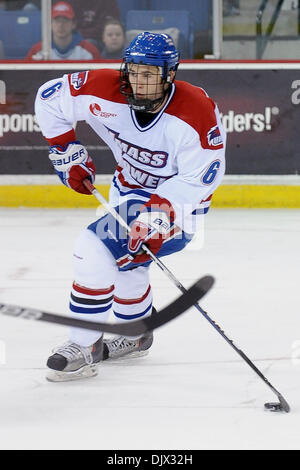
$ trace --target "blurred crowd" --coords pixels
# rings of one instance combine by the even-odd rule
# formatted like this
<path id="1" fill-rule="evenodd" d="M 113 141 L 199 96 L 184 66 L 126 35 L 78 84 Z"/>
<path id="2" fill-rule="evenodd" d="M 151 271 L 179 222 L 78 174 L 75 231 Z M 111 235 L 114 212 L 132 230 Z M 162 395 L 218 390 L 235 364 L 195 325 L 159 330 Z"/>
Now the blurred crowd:
<path id="1" fill-rule="evenodd" d="M 41 0 L 0 0 L 0 59 L 25 59 L 29 61 L 40 60 L 100 60 L 105 59 L 118 60 L 122 58 L 124 49 L 137 34 L 142 31 L 149 31 L 165 33 L 169 34 L 180 51 L 181 59 L 197 59 L 212 53 L 211 12 L 211 0 L 202 0 L 198 2 L 194 0 L 165 0 L 165 3 L 153 0 L 139 2 L 140 8 L 136 8 L 137 3 L 132 0 L 51 0 L 51 20 L 52 42 L 50 57 L 45 57 L 41 41 Z M 239 0 L 224 0 L 224 16 L 239 14 Z"/>
<path id="2" fill-rule="evenodd" d="M 125 45 L 125 31 L 120 19 L 120 14 L 117 0 L 70 0 L 64 1 L 52 2 L 51 21 L 52 39 L 52 43 L 50 60 L 87 60 L 118 59 L 122 58 Z M 36 0 L 29 1 L 22 0 L 0 1 L 0 10 L 36 10 L 40 9 L 40 1 Z M 31 47 L 26 56 L 26 60 L 43 60 L 42 49 L 42 43 L 38 42 Z"/>

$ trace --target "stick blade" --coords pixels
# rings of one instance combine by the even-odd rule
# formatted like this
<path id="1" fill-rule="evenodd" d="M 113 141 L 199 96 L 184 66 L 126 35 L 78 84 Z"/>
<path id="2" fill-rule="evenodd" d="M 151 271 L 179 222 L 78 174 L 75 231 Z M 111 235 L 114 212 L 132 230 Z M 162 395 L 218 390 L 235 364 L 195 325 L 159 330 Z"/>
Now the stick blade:
<path id="1" fill-rule="evenodd" d="M 287 413 L 290 411 L 290 407 L 286 400 L 284 398 L 280 393 L 278 397 L 279 398 L 280 404 L 283 410 Z"/>

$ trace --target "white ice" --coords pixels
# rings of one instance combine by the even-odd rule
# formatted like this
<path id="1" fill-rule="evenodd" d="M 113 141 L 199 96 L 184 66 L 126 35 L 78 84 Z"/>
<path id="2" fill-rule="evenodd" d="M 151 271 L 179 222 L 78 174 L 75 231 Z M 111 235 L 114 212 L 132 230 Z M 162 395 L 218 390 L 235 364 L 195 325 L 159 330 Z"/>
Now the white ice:
<path id="1" fill-rule="evenodd" d="M 53 384 L 45 380 L 45 363 L 51 349 L 67 339 L 68 327 L 5 317 L 0 317 L 0 378 L 0 449 L 271 449 L 300 449 L 300 311 L 299 306 L 300 210 L 222 210 L 212 209 L 206 217 L 205 244 L 201 251 L 189 250 L 164 259 L 165 263 L 186 287 L 205 274 L 212 274 L 216 279 L 215 286 L 200 304 L 229 336 L 248 356 L 291 405 L 290 414 L 266 412 L 263 406 L 266 401 L 277 401 L 277 397 L 225 341 L 196 309 L 192 308 L 179 318 L 157 330 L 153 346 L 147 357 L 102 364 L 97 377 L 75 382 Z M 38 308 L 62 314 L 67 313 L 69 291 L 72 281 L 71 258 L 73 244 L 80 229 L 95 219 L 95 210 L 61 210 L 1 209 L 0 214 L 0 302 Z M 156 266 L 152 266 L 151 273 L 156 308 L 160 308 L 179 295 L 179 291 Z"/>

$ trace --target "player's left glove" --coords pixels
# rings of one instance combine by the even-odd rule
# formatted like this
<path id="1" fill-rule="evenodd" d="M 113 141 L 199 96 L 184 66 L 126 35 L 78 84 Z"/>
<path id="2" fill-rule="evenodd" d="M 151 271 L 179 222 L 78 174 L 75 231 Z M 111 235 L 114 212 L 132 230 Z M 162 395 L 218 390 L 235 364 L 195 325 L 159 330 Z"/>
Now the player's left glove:
<path id="1" fill-rule="evenodd" d="M 154 254 L 158 253 L 164 240 L 168 238 L 171 226 L 175 216 L 174 210 L 170 202 L 166 199 L 161 198 L 156 195 L 152 195 L 148 202 L 141 207 L 139 215 L 132 225 L 129 235 L 128 245 L 128 249 L 131 255 L 134 256 L 133 263 L 143 263 L 151 260 L 150 256 L 143 252 L 141 248 L 141 244 L 146 244 Z"/>
<path id="2" fill-rule="evenodd" d="M 86 148 L 78 141 L 68 143 L 65 147 L 57 145 L 51 146 L 49 150 L 49 158 L 57 174 L 63 183 L 70 188 L 80 193 L 87 194 L 91 194 L 89 190 L 87 190 L 82 181 L 87 178 L 94 184 L 96 169 L 92 159 L 88 154 Z"/>

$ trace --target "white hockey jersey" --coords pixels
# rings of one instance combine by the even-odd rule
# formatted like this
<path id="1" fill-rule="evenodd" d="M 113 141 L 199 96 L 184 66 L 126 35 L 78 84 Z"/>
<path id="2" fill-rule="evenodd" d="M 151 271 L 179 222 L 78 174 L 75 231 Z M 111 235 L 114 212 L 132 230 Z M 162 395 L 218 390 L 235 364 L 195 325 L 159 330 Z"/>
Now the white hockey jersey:
<path id="1" fill-rule="evenodd" d="M 225 171 L 225 150 L 226 136 L 221 123 L 217 106 L 202 89 L 181 81 L 175 81 L 172 85 L 171 93 L 164 107 L 150 124 L 141 127 L 123 95 L 119 92 L 119 72 L 115 70 L 101 69 L 70 74 L 46 83 L 38 90 L 35 107 L 37 119 L 43 134 L 51 145 L 58 144 L 63 145 L 76 139 L 72 125 L 78 121 L 86 121 L 111 149 L 116 160 L 116 169 L 110 191 L 110 202 L 114 205 L 120 204 L 127 198 L 137 198 L 147 201 L 153 193 L 169 200 L 175 209 L 176 215 L 175 223 L 188 233 L 196 232 L 196 217 L 207 212 L 214 191 L 221 181 Z"/>

